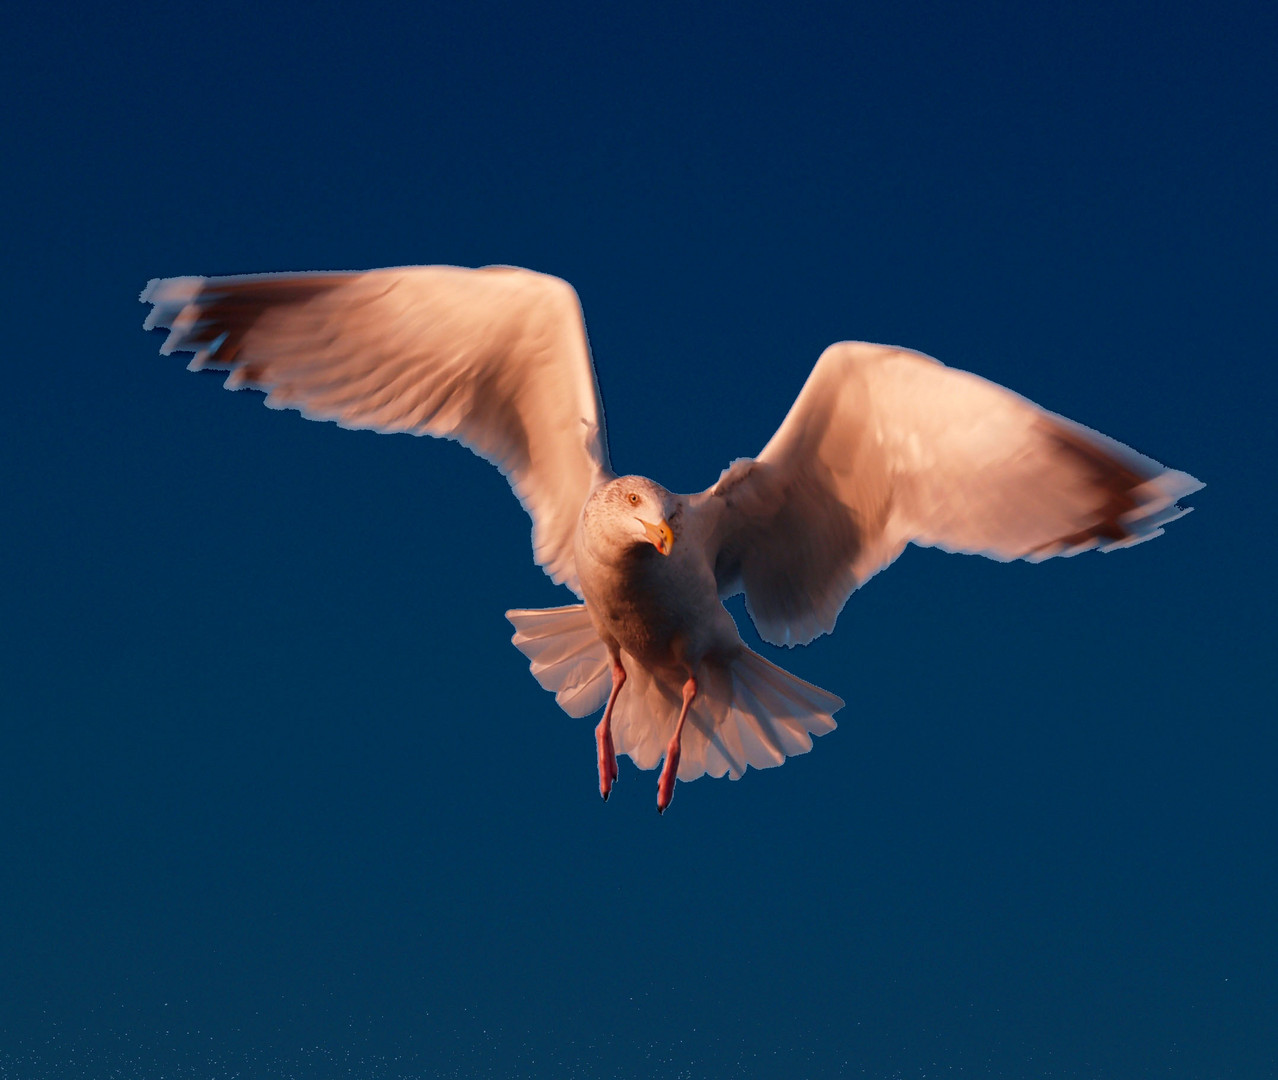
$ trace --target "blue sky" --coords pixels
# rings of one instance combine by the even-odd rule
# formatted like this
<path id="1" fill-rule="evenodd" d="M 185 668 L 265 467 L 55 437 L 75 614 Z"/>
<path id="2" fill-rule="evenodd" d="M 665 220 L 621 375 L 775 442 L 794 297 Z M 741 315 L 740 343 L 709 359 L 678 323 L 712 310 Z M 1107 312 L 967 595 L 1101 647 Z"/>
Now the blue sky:
<path id="1" fill-rule="evenodd" d="M 1274 13 L 1261 5 L 797 7 L 538 6 L 175 5 L 19 13 L 2 46 L 6 283 L 4 715 L 0 738 L 0 1077 L 133 1075 L 460 1076 L 1275 1076 L 1273 619 Z M 781 769 L 683 786 L 664 819 L 652 813 L 655 778 L 628 765 L 606 807 L 597 795 L 591 721 L 570 721 L 531 678 L 501 612 L 568 600 L 531 562 L 529 523 L 497 472 L 452 443 L 344 431 L 269 410 L 158 353 L 136 293 L 154 276 L 427 264 L 520 264 L 566 277 L 582 296 L 616 466 L 692 492 L 768 441 L 823 347 L 846 337 L 908 345 L 993 379 L 1207 482 L 1192 515 L 1137 550 L 1013 566 L 913 549 L 850 601 L 833 636 L 772 659 L 848 700 L 838 730 Z"/>

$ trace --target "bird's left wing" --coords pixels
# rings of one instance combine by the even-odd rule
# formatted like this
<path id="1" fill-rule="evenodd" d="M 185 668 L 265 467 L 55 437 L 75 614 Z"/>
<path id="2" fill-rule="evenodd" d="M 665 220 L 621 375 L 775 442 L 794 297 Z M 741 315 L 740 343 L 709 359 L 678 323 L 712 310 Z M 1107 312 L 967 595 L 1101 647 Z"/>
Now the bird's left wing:
<path id="1" fill-rule="evenodd" d="M 1203 486 L 1191 476 L 1171 470 L 1102 435 L 1046 411 L 1002 387 L 909 350 L 846 341 L 830 347 L 822 355 L 786 419 L 757 459 L 735 462 L 701 499 L 716 523 L 709 545 L 722 595 L 745 591 L 748 609 L 762 637 L 775 644 L 803 644 L 830 630 L 851 592 L 900 554 L 908 541 L 1005 560 L 1033 560 L 1131 544 L 1160 534 L 1162 525 L 1183 513 L 1175 501 Z"/>
<path id="2" fill-rule="evenodd" d="M 510 267 L 467 269 L 435 265 L 363 272 L 154 279 L 140 297 L 154 306 L 144 326 L 170 329 L 161 353 L 194 352 L 190 368 L 228 367 L 227 388 L 253 387 L 265 391 L 267 406 L 296 409 L 311 419 L 330 420 L 349 428 L 453 437 L 501 469 L 532 518 L 534 557 L 553 579 L 579 591 L 572 546 L 579 512 L 594 485 L 610 475 L 602 411 L 578 299 L 572 287 L 558 278 Z"/>

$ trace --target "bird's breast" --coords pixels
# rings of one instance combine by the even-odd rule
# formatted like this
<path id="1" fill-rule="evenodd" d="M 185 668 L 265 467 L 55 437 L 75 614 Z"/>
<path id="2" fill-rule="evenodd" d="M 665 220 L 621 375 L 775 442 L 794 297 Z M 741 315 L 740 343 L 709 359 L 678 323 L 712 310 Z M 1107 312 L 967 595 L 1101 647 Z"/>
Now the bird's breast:
<path id="1" fill-rule="evenodd" d="M 651 666 L 679 666 L 697 623 L 697 589 L 685 577 L 680 564 L 653 549 L 640 551 L 613 566 L 599 566 L 581 576 L 583 592 L 588 609 L 604 636 L 610 636 L 629 654 Z"/>

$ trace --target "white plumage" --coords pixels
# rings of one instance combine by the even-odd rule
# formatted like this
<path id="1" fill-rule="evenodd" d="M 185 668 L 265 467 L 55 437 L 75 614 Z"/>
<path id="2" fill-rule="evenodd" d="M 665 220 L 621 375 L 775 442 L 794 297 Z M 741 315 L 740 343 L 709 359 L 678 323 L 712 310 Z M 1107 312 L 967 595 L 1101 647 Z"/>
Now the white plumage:
<path id="1" fill-rule="evenodd" d="M 704 493 L 679 496 L 640 476 L 615 477 L 609 465 L 602 412 L 579 304 L 572 288 L 557 278 L 515 268 L 416 267 L 353 273 L 156 279 L 141 296 L 154 306 L 145 325 L 171 330 L 161 352 L 193 351 L 192 367 L 229 367 L 227 386 L 264 389 L 267 404 L 350 427 L 454 437 L 500 468 L 533 519 L 533 555 L 551 577 L 573 590 L 584 603 L 562 608 L 507 613 L 534 675 L 572 717 L 606 709 L 596 732 L 601 792 L 606 799 L 616 775 L 615 751 L 648 770 L 665 758 L 657 804 L 664 811 L 679 780 L 776 766 L 831 729 L 842 700 L 779 669 L 745 647 L 720 600 L 740 591 L 764 640 L 799 645 L 831 630 L 851 591 L 894 560 L 909 541 L 1001 559 L 1039 559 L 1131 544 L 1158 535 L 1200 483 L 993 384 L 909 350 L 855 342 L 836 343 L 823 353 L 781 427 L 756 458 L 737 461 Z"/>

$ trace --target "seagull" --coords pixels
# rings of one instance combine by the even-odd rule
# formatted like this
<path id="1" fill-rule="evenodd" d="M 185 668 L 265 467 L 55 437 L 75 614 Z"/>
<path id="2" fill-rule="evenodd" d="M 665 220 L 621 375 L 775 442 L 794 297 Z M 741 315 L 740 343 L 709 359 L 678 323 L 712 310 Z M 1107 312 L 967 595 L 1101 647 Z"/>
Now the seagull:
<path id="1" fill-rule="evenodd" d="M 783 670 L 745 645 L 722 600 L 741 592 L 761 638 L 777 646 L 801 645 L 831 631 L 850 594 L 897 558 L 909 543 L 1009 560 L 1038 560 L 1139 544 L 1188 511 L 1176 503 L 1204 485 L 990 382 L 908 349 L 846 340 L 824 350 L 780 428 L 756 457 L 735 460 L 709 489 L 685 496 L 638 475 L 616 476 L 610 466 L 602 408 L 579 299 L 560 278 L 515 267 L 416 266 L 365 271 L 152 279 L 140 298 L 153 306 L 143 326 L 170 331 L 160 353 L 193 352 L 189 367 L 230 369 L 224 386 L 265 391 L 265 405 L 346 427 L 454 438 L 499 468 L 530 515 L 535 562 L 581 601 L 564 607 L 506 612 L 536 680 L 575 719 L 604 710 L 595 732 L 600 795 L 607 800 L 618 777 L 617 753 L 628 755 L 641 770 L 660 768 L 656 809 L 664 814 L 679 782 L 778 766 L 833 729 L 843 700 Z"/>

